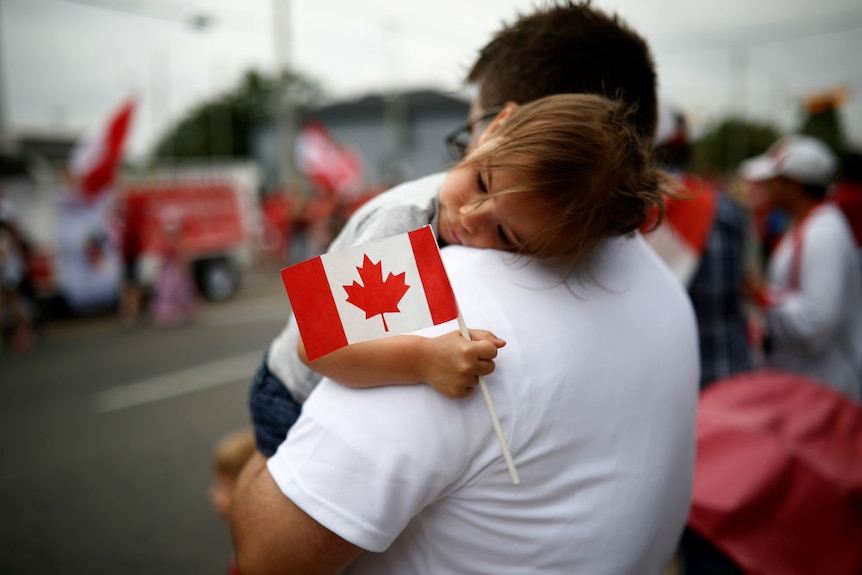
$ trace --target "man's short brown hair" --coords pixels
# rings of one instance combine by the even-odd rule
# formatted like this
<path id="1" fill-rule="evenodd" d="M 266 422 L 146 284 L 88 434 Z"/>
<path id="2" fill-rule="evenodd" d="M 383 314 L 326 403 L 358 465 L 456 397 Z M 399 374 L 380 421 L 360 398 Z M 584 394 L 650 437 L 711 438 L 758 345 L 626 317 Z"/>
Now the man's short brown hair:
<path id="1" fill-rule="evenodd" d="M 598 94 L 627 103 L 635 109 L 632 120 L 641 136 L 652 138 L 657 120 L 656 72 L 648 42 L 615 15 L 610 15 L 590 5 L 589 1 L 579 2 L 555 0 L 529 15 L 521 15 L 512 25 L 505 25 L 481 51 L 466 80 L 479 88 L 478 102 L 484 108 L 502 105 L 509 101 L 524 104 L 549 95 L 564 93 Z"/>

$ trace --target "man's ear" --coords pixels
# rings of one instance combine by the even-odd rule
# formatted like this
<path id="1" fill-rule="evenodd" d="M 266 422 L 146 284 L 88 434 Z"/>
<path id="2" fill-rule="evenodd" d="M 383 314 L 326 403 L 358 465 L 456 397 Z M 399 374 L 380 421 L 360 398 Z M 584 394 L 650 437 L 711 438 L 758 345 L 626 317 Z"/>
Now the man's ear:
<path id="1" fill-rule="evenodd" d="M 478 139 L 478 146 L 494 135 L 498 127 L 502 126 L 508 119 L 520 106 L 515 101 L 507 101 L 502 108 L 492 120 L 487 129 L 485 129 Z"/>

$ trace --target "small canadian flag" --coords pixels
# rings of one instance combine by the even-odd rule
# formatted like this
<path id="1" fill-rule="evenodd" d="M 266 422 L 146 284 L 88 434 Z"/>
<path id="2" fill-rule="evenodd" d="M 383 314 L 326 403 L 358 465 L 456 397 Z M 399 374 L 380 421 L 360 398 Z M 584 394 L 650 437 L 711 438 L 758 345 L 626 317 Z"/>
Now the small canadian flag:
<path id="1" fill-rule="evenodd" d="M 327 253 L 281 270 L 281 274 L 303 341 L 308 359 L 312 360 L 350 344 L 414 331 L 453 320 L 458 317 L 458 308 L 431 226 L 427 226 L 410 232 L 348 249 Z"/>

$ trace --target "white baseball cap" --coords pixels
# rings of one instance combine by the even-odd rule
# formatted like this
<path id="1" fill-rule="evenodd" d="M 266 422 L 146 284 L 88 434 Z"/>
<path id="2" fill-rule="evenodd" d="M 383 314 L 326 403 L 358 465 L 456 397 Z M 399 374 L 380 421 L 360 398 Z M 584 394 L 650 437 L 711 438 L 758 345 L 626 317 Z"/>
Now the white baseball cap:
<path id="1" fill-rule="evenodd" d="M 771 146 L 765 154 L 744 161 L 740 167 L 740 174 L 743 179 L 751 181 L 762 181 L 781 176 L 804 184 L 827 185 L 835 174 L 838 167 L 838 159 L 828 146 L 818 139 L 809 136 L 791 135 L 780 139 Z"/>

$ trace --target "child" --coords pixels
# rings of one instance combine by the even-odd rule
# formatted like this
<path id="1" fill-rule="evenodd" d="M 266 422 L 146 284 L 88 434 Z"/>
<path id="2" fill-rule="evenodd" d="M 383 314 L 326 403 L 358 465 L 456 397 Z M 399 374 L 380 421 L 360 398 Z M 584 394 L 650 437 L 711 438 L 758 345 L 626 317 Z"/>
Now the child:
<path id="1" fill-rule="evenodd" d="M 161 327 L 168 327 L 181 325 L 191 320 L 196 312 L 197 304 L 195 290 L 188 263 L 183 253 L 182 239 L 183 235 L 183 217 L 181 212 L 168 211 L 163 217 L 163 223 L 165 242 L 161 268 L 156 282 L 152 305 L 152 316 L 154 325 Z"/>
<path id="2" fill-rule="evenodd" d="M 509 251 L 567 266 L 572 273 L 586 269 L 585 255 L 607 238 L 634 233 L 654 209 L 662 210 L 661 174 L 649 163 L 650 147 L 630 122 L 631 107 L 596 95 L 566 94 L 550 96 L 521 106 L 509 103 L 495 116 L 466 159 L 446 173 L 408 182 L 374 198 L 355 213 L 329 249 L 341 249 L 412 230 L 430 223 L 442 245 L 456 244 Z M 308 366 L 344 384 L 362 386 L 426 381 L 448 397 L 468 397 L 478 376 L 491 373 L 496 352 L 505 343 L 489 332 L 471 330 L 471 342 L 454 333 L 426 340 L 400 336 L 348 346 L 312 362 Z M 294 321 L 273 343 L 252 385 L 251 405 L 258 447 L 266 456 L 274 453 L 320 376 L 295 359 L 305 357 Z"/>
<path id="3" fill-rule="evenodd" d="M 255 452 L 254 435 L 251 429 L 243 429 L 226 435 L 218 441 L 214 450 L 213 459 L 213 481 L 208 493 L 210 501 L 220 518 L 227 523 L 229 519 L 229 513 L 232 496 L 239 474 L 250 458 Z M 234 561 L 232 558 L 228 574 L 233 575 L 239 573 Z"/>
<path id="4" fill-rule="evenodd" d="M 24 252 L 18 227 L 11 218 L 1 217 L 0 222 L 0 350 L 6 345 L 13 352 L 26 352 L 33 346 L 33 332 L 28 302 L 22 288 L 26 279 L 27 272 Z M 8 344 L 4 340 L 7 322 L 10 329 Z"/>

